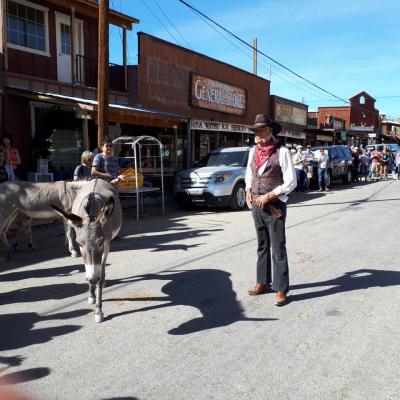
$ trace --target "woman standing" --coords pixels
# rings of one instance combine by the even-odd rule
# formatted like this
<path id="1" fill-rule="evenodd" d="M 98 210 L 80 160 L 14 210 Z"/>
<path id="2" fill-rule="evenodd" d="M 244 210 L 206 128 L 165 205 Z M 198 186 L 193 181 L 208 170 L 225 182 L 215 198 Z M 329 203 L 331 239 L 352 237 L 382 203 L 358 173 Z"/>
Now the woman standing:
<path id="1" fill-rule="evenodd" d="M 13 169 L 10 164 L 6 161 L 6 155 L 4 151 L 0 151 L 0 183 L 2 183 L 11 180 L 15 180 L 15 177 Z"/>
<path id="2" fill-rule="evenodd" d="M 382 168 L 382 172 L 381 177 L 387 181 L 388 169 L 390 159 L 390 155 L 386 145 L 385 147 L 384 145 L 381 160 Z"/>
<path id="3" fill-rule="evenodd" d="M 11 135 L 5 134 L 2 137 L 1 145 L 7 161 L 11 166 L 13 170 L 14 176 L 15 176 L 19 175 L 17 171 L 21 163 L 21 161 L 18 149 L 14 148 L 13 146 L 12 139 Z"/>

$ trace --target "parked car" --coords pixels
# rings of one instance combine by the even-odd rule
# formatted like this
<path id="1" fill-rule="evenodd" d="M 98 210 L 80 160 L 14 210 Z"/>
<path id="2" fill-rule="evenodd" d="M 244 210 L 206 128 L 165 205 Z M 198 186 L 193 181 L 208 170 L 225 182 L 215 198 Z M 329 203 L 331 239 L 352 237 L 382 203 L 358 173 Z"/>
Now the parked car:
<path id="1" fill-rule="evenodd" d="M 329 155 L 329 161 L 327 169 L 326 180 L 325 184 L 328 188 L 333 180 L 342 179 L 344 184 L 349 184 L 352 180 L 352 170 L 353 172 L 352 157 L 349 148 L 345 146 L 341 145 L 334 145 L 330 146 L 323 146 L 325 154 Z M 318 163 L 317 158 L 321 147 L 314 147 L 312 150 L 314 154 L 313 166 L 313 170 L 314 182 L 316 183 L 318 175 Z"/>
<path id="2" fill-rule="evenodd" d="M 183 207 L 191 204 L 212 206 L 229 207 L 234 210 L 241 210 L 246 208 L 245 175 L 249 151 L 250 147 L 233 147 L 231 148 L 224 148 L 215 150 L 209 153 L 203 162 L 205 166 L 200 166 L 187 170 L 182 171 L 177 174 L 174 189 L 174 196 L 176 201 Z"/>

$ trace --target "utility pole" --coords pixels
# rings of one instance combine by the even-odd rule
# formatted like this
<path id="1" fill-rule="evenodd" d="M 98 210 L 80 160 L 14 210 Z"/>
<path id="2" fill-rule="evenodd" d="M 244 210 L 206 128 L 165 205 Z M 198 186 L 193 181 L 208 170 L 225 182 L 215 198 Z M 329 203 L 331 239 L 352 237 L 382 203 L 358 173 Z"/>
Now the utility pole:
<path id="1" fill-rule="evenodd" d="M 257 38 L 254 38 L 253 41 L 253 74 L 256 75 L 257 75 Z"/>
<path id="2" fill-rule="evenodd" d="M 109 0 L 99 0 L 98 37 L 98 146 L 101 146 L 104 137 L 108 138 L 108 117 L 109 95 Z"/>

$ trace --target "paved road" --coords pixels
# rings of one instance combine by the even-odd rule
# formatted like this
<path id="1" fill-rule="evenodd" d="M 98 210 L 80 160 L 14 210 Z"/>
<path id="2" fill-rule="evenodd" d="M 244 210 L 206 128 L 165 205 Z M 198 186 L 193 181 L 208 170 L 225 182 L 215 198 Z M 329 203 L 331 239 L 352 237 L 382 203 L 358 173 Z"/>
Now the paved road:
<path id="1" fill-rule="evenodd" d="M 86 302 L 86 287 L 80 261 L 65 257 L 61 226 L 35 229 L 38 253 L 21 252 L 1 267 L 0 280 L 0 361 L 3 367 L 2 375 L 19 381 L 17 388 L 40 399 L 138 399 L 142 400 L 159 399 L 400 399 L 400 321 L 399 291 L 400 277 L 398 242 L 400 235 L 400 182 L 388 181 L 347 187 L 337 186 L 333 192 L 297 194 L 292 198 L 287 224 L 287 237 L 291 276 L 291 303 L 281 308 L 274 307 L 272 294 L 255 297 L 247 296 L 247 289 L 255 283 L 255 232 L 249 212 L 201 212 L 189 214 L 172 213 L 165 217 L 144 218 L 138 223 L 132 218 L 126 218 L 122 240 L 114 242 L 107 273 L 108 283 L 104 293 L 106 322 L 95 325 L 92 308 Z"/>

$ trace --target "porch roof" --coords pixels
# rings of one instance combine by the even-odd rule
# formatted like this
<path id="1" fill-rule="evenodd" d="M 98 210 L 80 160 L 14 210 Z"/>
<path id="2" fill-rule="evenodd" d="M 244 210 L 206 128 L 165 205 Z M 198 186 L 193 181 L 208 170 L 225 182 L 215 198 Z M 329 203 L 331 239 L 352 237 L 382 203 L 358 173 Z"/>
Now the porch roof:
<path id="1" fill-rule="evenodd" d="M 188 121 L 188 117 L 182 115 L 145 108 L 140 107 L 114 103 L 109 103 L 109 118 L 110 122 L 116 122 L 129 124 L 168 127 L 178 126 L 183 127 Z M 97 115 L 97 110 L 98 102 L 95 100 L 38 91 L 32 90 L 28 91 L 15 88 L 8 88 L 7 93 L 28 97 L 34 100 L 48 102 L 59 105 L 72 106 L 78 111 L 80 111 L 90 116 L 94 119 Z"/>
<path id="2" fill-rule="evenodd" d="M 75 7 L 76 12 L 92 17 L 97 19 L 98 13 L 99 5 L 93 1 L 87 0 L 48 0 L 48 2 L 54 4 L 58 5 L 62 7 Z M 132 31 L 132 24 L 136 24 L 140 23 L 140 20 L 122 13 L 118 11 L 110 9 L 109 16 L 109 20 L 111 24 L 122 27 Z"/>

